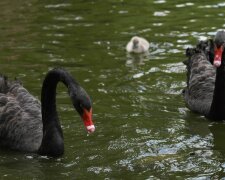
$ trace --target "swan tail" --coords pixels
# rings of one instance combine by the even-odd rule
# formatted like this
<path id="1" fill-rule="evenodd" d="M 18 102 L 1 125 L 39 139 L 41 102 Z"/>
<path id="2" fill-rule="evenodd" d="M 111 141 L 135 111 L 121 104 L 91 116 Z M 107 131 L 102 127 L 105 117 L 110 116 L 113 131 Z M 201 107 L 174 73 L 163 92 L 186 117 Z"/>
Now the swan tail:
<path id="1" fill-rule="evenodd" d="M 2 75 L 0 75 L 0 93 L 5 93 L 3 94 L 7 93 L 8 89 L 9 89 L 9 85 L 8 78 L 6 76 Z"/>

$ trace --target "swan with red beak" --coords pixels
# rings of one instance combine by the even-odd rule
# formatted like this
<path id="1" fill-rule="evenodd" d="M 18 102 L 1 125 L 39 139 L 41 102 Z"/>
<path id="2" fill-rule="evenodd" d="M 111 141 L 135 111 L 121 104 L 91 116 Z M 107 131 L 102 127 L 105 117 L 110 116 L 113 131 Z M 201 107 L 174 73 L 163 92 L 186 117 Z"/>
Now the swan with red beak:
<path id="1" fill-rule="evenodd" d="M 214 44 L 215 42 L 214 49 L 214 58 L 213 65 L 216 67 L 220 67 L 223 53 L 225 45 L 225 31 L 218 31 L 215 37 Z"/>

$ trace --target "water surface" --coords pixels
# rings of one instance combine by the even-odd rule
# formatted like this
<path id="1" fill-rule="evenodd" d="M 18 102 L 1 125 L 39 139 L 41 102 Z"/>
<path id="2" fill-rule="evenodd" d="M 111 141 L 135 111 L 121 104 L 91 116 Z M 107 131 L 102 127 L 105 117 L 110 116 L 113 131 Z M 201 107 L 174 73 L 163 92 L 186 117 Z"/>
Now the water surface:
<path id="1" fill-rule="evenodd" d="M 190 112 L 186 107 L 181 95 L 182 90 L 186 85 L 186 71 L 182 61 L 186 59 L 184 54 L 186 48 L 194 46 L 200 37 L 206 37 L 214 35 L 216 30 L 224 27 L 224 2 L 219 0 L 199 2 L 194 1 L 142 0 L 137 1 L 131 0 L 86 1 L 82 0 L 54 1 L 47 0 L 43 1 L 32 0 L 16 1 L 1 0 L 0 5 L 0 30 L 1 34 L 0 39 L 0 71 L 12 79 L 16 77 L 23 81 L 24 86 L 35 96 L 40 99 L 41 86 L 44 76 L 48 70 L 57 67 L 63 67 L 74 76 L 90 95 L 93 102 L 93 116 L 96 126 L 96 132 L 88 136 L 78 115 L 73 109 L 67 94 L 66 88 L 62 85 L 58 86 L 57 102 L 65 140 L 65 154 L 60 158 L 54 159 L 43 157 L 33 154 L 2 150 L 0 154 L 1 179 L 129 179 L 199 179 L 220 178 L 224 177 L 225 165 L 225 146 L 223 140 L 225 136 L 225 124 L 221 122 L 212 122 L 196 114 Z M 151 42 L 149 53 L 141 55 L 126 54 L 124 47 L 133 35 L 143 36 Z"/>

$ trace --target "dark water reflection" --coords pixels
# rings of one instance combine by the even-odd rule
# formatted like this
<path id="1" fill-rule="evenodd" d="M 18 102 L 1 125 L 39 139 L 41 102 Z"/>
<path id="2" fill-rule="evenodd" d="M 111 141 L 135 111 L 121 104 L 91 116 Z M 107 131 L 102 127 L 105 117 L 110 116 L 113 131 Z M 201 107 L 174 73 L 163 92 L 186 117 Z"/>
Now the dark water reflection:
<path id="1" fill-rule="evenodd" d="M 181 96 L 182 90 L 185 86 L 185 67 L 181 62 L 185 60 L 184 49 L 193 46 L 199 38 L 213 35 L 217 29 L 224 27 L 224 2 L 218 0 L 206 2 L 186 1 L 169 1 L 165 0 L 143 1 L 114 0 L 106 1 L 85 1 L 81 0 L 71 1 L 44 1 L 30 0 L 19 1 L 13 0 L 9 1 L 1 0 L 0 5 L 1 26 L 0 49 L 1 73 L 7 74 L 11 78 L 17 77 L 22 80 L 24 84 L 36 97 L 40 98 L 40 89 L 44 74 L 50 69 L 58 66 L 63 67 L 70 71 L 88 92 L 92 98 L 94 109 L 94 117 L 97 129 L 95 134 L 87 135 L 78 115 L 73 110 L 68 99 L 66 89 L 60 84 L 58 88 L 58 108 L 63 127 L 65 140 L 65 155 L 57 160 L 30 154 L 1 150 L 0 173 L 2 179 L 89 179 L 166 179 L 218 179 L 224 177 L 225 160 L 224 155 L 225 145 L 223 144 L 225 124 L 211 122 L 200 116 L 192 113 L 186 108 Z M 124 47 L 133 34 L 143 36 L 151 42 L 149 52 L 142 55 L 132 55 L 126 53 Z"/>

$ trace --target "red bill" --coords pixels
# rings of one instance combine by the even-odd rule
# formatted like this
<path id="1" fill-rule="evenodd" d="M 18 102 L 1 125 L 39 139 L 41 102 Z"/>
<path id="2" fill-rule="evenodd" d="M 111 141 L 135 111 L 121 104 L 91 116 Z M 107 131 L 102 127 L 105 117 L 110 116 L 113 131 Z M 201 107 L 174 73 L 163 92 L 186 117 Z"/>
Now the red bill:
<path id="1" fill-rule="evenodd" d="M 83 113 L 82 118 L 85 126 L 88 132 L 89 133 L 93 133 L 95 131 L 95 127 L 92 120 L 92 109 L 89 110 L 91 111 L 89 111 L 85 109 L 83 109 Z"/>
<path id="2" fill-rule="evenodd" d="M 213 65 L 216 67 L 220 67 L 222 58 L 223 49 L 224 49 L 222 45 L 220 48 L 215 47 L 214 54 L 215 52 Z"/>

